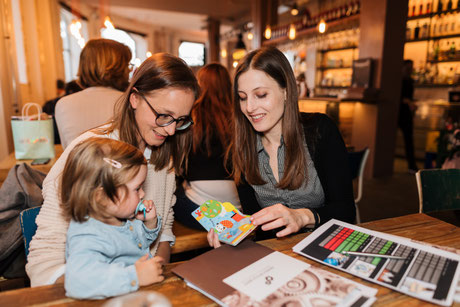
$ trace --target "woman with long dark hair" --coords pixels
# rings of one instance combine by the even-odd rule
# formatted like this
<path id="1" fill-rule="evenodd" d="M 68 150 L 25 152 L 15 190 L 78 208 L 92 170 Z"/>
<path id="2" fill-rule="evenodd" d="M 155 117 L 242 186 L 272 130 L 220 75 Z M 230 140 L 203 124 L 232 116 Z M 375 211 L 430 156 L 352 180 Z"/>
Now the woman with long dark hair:
<path id="1" fill-rule="evenodd" d="M 251 221 L 260 227 L 263 235 L 280 237 L 306 229 L 315 227 L 333 218 L 354 223 L 355 213 L 352 185 L 344 142 L 335 124 L 325 115 L 317 113 L 300 113 L 298 106 L 298 93 L 295 78 L 291 67 L 285 55 L 273 46 L 254 50 L 245 57 L 236 69 L 233 86 L 234 104 L 234 125 L 231 158 L 233 165 L 233 176 L 238 188 L 242 209 L 245 214 L 252 214 Z M 208 232 L 208 240 L 212 246 L 216 247 L 220 244 L 214 232 Z"/>

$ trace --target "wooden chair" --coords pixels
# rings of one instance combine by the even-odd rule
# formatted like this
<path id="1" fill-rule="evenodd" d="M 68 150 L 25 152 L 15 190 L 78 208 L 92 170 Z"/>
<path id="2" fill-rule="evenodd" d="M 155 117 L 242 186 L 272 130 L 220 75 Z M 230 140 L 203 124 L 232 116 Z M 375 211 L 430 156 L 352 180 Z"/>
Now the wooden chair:
<path id="1" fill-rule="evenodd" d="M 25 247 L 25 254 L 27 258 L 29 251 L 29 245 L 32 238 L 36 232 L 37 227 L 36 222 L 36 218 L 41 208 L 41 206 L 36 206 L 38 207 L 35 207 L 23 210 L 20 214 L 20 221 Z"/>
<path id="2" fill-rule="evenodd" d="M 193 250 L 202 248 L 209 247 L 207 239 L 207 233 L 205 230 L 201 231 L 186 226 L 177 221 L 174 221 L 173 228 L 173 232 L 176 237 L 176 240 L 175 244 L 172 248 L 171 253 L 176 254 Z"/>
<path id="3" fill-rule="evenodd" d="M 416 179 L 419 197 L 419 212 L 422 213 L 460 209 L 460 169 L 425 169 L 423 170 L 419 170 L 416 174 Z"/>
<path id="4" fill-rule="evenodd" d="M 348 157 L 350 169 L 352 180 L 358 179 L 357 197 L 355 197 L 356 219 L 357 223 L 361 223 L 360 215 L 358 206 L 358 202 L 361 200 L 363 192 L 363 174 L 369 153 L 369 148 L 366 147 L 363 151 L 358 151 L 348 152 Z"/>

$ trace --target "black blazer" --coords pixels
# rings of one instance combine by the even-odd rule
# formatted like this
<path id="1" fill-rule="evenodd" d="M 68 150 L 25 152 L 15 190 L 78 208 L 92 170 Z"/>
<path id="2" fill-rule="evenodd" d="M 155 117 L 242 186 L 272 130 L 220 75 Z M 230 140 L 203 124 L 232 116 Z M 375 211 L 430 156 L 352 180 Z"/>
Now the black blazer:
<path id="1" fill-rule="evenodd" d="M 327 115 L 319 113 L 301 113 L 301 119 L 309 152 L 311 156 L 325 195 L 325 202 L 323 207 L 314 209 L 320 217 L 320 225 L 333 218 L 354 224 L 356 214 L 354 201 L 352 180 L 350 173 L 346 147 L 339 131 L 335 124 Z M 256 199 L 254 189 L 248 184 L 244 182 L 237 187 L 243 211 L 246 214 L 253 214 L 261 209 Z"/>

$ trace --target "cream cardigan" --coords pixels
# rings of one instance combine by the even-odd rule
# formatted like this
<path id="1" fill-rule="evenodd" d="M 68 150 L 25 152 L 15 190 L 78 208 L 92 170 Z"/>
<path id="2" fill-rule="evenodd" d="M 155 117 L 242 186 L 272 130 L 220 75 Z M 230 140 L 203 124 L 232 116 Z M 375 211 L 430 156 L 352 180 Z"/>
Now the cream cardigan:
<path id="1" fill-rule="evenodd" d="M 43 192 L 44 202 L 36 221 L 38 228 L 30 244 L 26 267 L 26 271 L 30 279 L 31 287 L 52 284 L 65 272 L 65 251 L 66 237 L 69 221 L 64 218 L 58 195 L 60 177 L 65 165 L 67 157 L 76 144 L 90 137 L 109 137 L 113 139 L 118 139 L 118 135 L 114 133 L 110 135 L 99 135 L 89 130 L 73 140 L 65 150 L 47 175 L 43 183 Z M 148 163 L 148 174 L 144 184 L 145 198 L 153 200 L 158 214 L 162 216 L 163 222 L 159 237 L 151 247 L 151 253 L 155 254 L 159 241 L 170 241 L 174 242 L 175 238 L 172 232 L 172 226 L 174 219 L 172 206 L 176 202 L 174 193 L 176 184 L 174 172 L 164 169 L 160 171 L 155 171 L 152 165 Z"/>

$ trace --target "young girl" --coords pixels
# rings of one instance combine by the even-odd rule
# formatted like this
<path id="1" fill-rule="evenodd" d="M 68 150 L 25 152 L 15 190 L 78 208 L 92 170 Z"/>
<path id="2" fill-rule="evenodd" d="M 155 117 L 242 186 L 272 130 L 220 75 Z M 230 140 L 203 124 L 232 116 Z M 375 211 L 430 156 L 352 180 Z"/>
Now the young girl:
<path id="1" fill-rule="evenodd" d="M 64 213 L 71 220 L 67 235 L 66 253 L 65 287 L 67 296 L 81 299 L 86 298 L 98 299 L 136 291 L 139 287 L 162 281 L 162 258 L 157 256 L 153 258 L 149 250 L 151 244 L 156 239 L 161 228 L 161 218 L 157 216 L 152 200 L 142 200 L 144 193 L 142 187 L 147 174 L 147 162 L 140 150 L 129 144 L 107 138 L 90 138 L 75 146 L 69 156 L 62 175 L 60 195 Z M 138 211 L 140 202 L 145 206 L 145 210 Z"/>

